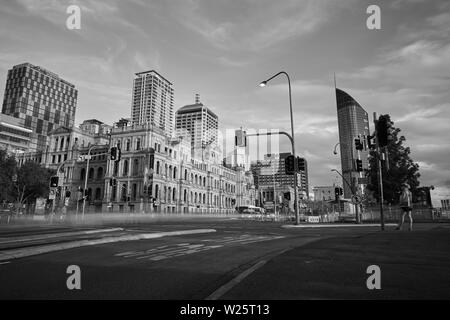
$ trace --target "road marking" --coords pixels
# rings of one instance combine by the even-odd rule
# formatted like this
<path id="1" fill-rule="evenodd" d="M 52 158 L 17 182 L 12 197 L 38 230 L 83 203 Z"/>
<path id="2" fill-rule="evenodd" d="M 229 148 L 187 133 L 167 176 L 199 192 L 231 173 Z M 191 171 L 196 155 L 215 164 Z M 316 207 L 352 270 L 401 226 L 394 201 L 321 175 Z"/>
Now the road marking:
<path id="1" fill-rule="evenodd" d="M 216 239 L 208 239 L 200 240 L 200 243 L 180 243 L 162 246 L 146 250 L 138 251 L 131 251 L 118 253 L 114 256 L 125 258 L 132 258 L 140 260 L 158 261 L 175 257 L 197 253 L 222 247 L 228 245 L 240 244 L 245 245 L 258 242 L 273 240 L 284 238 L 284 236 L 276 235 L 255 235 L 246 234 L 232 237 L 229 236 Z"/>
<path id="2" fill-rule="evenodd" d="M 11 261 L 7 261 L 5 262 L 0 262 L 0 265 L 7 264 L 11 263 L 9 262 Z"/>
<path id="3" fill-rule="evenodd" d="M 192 230 L 186 230 L 172 231 L 157 233 L 150 233 L 136 234 L 116 237 L 112 236 L 109 237 L 91 240 L 80 240 L 62 243 L 43 245 L 29 248 L 0 251 L 0 261 L 3 261 L 20 258 L 37 255 L 45 253 L 82 247 L 127 241 L 148 240 L 171 236 L 175 236 L 208 233 L 216 232 L 216 229 L 196 229 Z"/>
<path id="4" fill-rule="evenodd" d="M 218 299 L 237 285 L 248 276 L 255 271 L 263 266 L 267 261 L 265 260 L 261 260 L 250 268 L 246 270 L 233 279 L 229 282 L 219 288 L 204 300 L 216 300 Z"/>

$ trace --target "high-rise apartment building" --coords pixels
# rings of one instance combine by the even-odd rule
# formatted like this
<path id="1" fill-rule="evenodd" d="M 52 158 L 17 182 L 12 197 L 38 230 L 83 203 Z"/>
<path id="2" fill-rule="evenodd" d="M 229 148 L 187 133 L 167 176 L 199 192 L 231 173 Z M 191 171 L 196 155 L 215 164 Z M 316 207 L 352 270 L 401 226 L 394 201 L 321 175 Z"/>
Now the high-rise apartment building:
<path id="1" fill-rule="evenodd" d="M 174 116 L 173 112 L 174 96 L 174 90 L 171 82 L 154 70 L 142 72 L 134 74 L 136 75 L 133 86 L 132 102 L 131 119 L 132 123 L 137 125 L 148 124 L 154 125 L 162 130 L 170 136 L 173 132 L 173 120 Z"/>
<path id="2" fill-rule="evenodd" d="M 358 179 L 361 175 L 356 169 L 355 161 L 358 157 L 362 160 L 363 168 L 367 168 L 368 164 L 368 150 L 357 151 L 355 147 L 355 139 L 369 134 L 369 121 L 368 114 L 361 106 L 361 105 L 348 94 L 340 89 L 336 89 L 337 110 L 340 148 L 342 172 L 345 181 L 343 181 L 344 191 L 344 197 L 348 199 L 353 195 L 350 186 L 357 191 Z"/>
<path id="3" fill-rule="evenodd" d="M 201 103 L 197 94 L 195 104 L 185 106 L 177 110 L 175 123 L 176 129 L 178 135 L 191 137 L 191 149 L 193 153 L 198 151 L 200 152 L 209 145 L 218 145 L 218 116 L 202 103 Z"/>
<path id="4" fill-rule="evenodd" d="M 48 133 L 57 127 L 62 126 L 71 127 L 74 123 L 77 99 L 77 91 L 74 85 L 62 79 L 57 75 L 38 66 L 35 66 L 29 63 L 25 63 L 14 66 L 8 73 L 2 109 L 2 113 L 12 116 L 19 119 L 21 125 L 32 130 L 30 150 L 45 150 Z"/>

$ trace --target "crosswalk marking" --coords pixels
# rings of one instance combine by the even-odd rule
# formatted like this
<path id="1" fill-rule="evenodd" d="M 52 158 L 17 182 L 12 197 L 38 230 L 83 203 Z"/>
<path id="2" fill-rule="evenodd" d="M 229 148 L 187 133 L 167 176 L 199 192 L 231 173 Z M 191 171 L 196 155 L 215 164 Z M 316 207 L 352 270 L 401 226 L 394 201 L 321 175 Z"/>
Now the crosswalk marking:
<path id="1" fill-rule="evenodd" d="M 169 245 L 160 246 L 158 247 L 140 251 L 128 251 L 115 254 L 115 256 L 126 258 L 133 258 L 138 260 L 159 261 L 167 259 L 201 252 L 218 248 L 229 245 L 234 245 L 238 244 L 245 245 L 259 242 L 279 239 L 284 238 L 284 236 L 274 235 L 253 235 L 245 234 L 238 236 L 228 236 L 216 239 L 205 239 L 200 241 L 200 243 L 180 243 Z"/>

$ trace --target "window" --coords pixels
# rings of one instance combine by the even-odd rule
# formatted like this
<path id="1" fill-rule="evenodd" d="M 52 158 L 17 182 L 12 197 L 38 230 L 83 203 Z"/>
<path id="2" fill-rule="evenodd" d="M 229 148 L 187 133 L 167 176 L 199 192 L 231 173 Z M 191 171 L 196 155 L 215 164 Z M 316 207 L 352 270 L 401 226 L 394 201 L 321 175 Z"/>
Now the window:
<path id="1" fill-rule="evenodd" d="M 93 179 L 94 177 L 94 168 L 90 168 L 89 170 L 88 179 Z"/>
<path id="2" fill-rule="evenodd" d="M 101 200 L 101 188 L 97 188 L 95 194 L 95 200 Z"/>
<path id="3" fill-rule="evenodd" d="M 138 175 L 139 167 L 139 161 L 138 159 L 134 159 L 133 171 L 133 175 Z"/>
<path id="4" fill-rule="evenodd" d="M 103 167 L 99 167 L 97 173 L 97 179 L 102 179 L 103 177 Z"/>
<path id="5" fill-rule="evenodd" d="M 85 178 L 86 170 L 83 168 L 81 171 L 80 176 L 80 180 L 84 180 Z"/>
<path id="6" fill-rule="evenodd" d="M 123 176 L 129 175 L 128 174 L 128 160 L 126 160 L 124 161 L 123 170 Z"/>
<path id="7" fill-rule="evenodd" d="M 138 150 L 140 150 L 141 141 L 139 137 L 136 142 L 136 150 L 140 151 Z"/>

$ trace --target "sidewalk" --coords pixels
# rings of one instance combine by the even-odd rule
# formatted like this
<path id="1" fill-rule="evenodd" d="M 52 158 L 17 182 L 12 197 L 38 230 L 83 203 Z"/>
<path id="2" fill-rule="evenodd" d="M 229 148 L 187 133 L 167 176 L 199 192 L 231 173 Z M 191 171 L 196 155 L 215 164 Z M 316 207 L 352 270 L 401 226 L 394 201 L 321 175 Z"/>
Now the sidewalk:
<path id="1" fill-rule="evenodd" d="M 220 299 L 285 299 L 289 300 L 294 299 L 450 299 L 450 225 L 444 224 L 430 230 L 422 230 L 410 232 L 390 230 L 377 232 L 357 237 L 338 237 L 321 240 L 288 251 L 272 259 L 245 279 L 237 286 L 224 295 Z M 370 275 L 365 272 L 370 265 L 378 265 L 381 270 L 381 290 L 367 290 L 366 282 Z"/>

